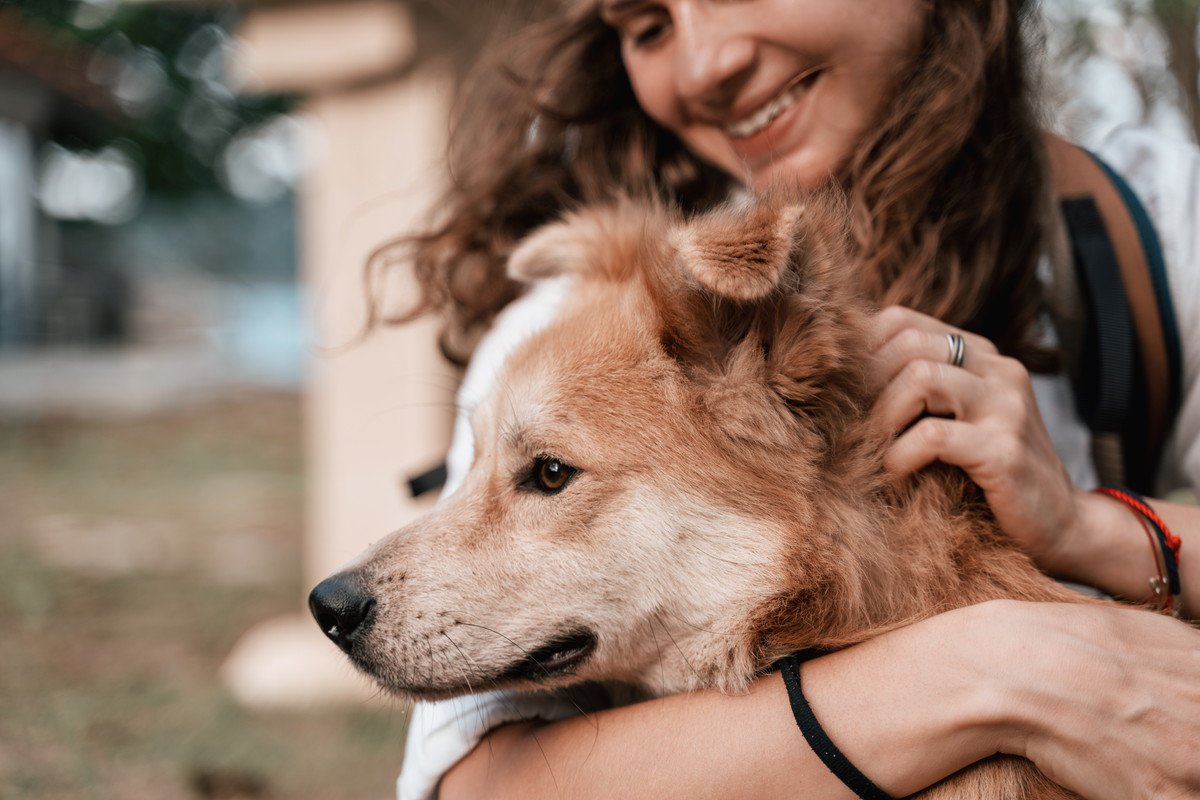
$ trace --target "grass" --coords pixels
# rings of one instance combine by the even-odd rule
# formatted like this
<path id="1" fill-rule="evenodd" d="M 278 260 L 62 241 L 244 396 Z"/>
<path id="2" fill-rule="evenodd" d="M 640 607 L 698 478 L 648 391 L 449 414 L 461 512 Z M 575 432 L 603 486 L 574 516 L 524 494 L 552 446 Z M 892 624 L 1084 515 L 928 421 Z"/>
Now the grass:
<path id="1" fill-rule="evenodd" d="M 367 708 L 280 713 L 253 712 L 237 705 L 219 683 L 216 672 L 238 637 L 259 620 L 299 610 L 302 596 L 299 556 L 303 523 L 299 400 L 291 395 L 253 395 L 156 417 L 107 422 L 67 419 L 0 421 L 0 797 L 11 799 L 129 800 L 220 797 L 329 798 L 389 798 L 401 758 L 404 714 Z"/>

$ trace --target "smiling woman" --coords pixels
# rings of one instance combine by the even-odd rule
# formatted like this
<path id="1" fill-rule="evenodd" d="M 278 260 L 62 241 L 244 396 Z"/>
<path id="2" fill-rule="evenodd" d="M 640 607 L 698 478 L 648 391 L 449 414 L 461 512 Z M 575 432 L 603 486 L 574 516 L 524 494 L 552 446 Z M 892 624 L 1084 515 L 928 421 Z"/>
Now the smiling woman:
<path id="1" fill-rule="evenodd" d="M 924 6 L 915 0 L 869 0 L 865 2 L 836 3 L 769 0 L 754 3 L 753 12 L 738 3 L 656 3 L 643 0 L 614 0 L 601 4 L 601 17 L 620 34 L 622 56 L 637 100 L 648 116 L 677 135 L 691 152 L 758 191 L 777 183 L 815 187 L 823 184 L 845 164 L 869 125 L 876 123 L 884 106 L 916 55 L 925 16 Z"/>
<path id="2" fill-rule="evenodd" d="M 1038 289 L 1031 266 L 1041 249 L 1044 201 L 1040 139 L 1021 55 L 1021 3 L 829 1 L 674 2 L 631 3 L 567 3 L 541 23 L 482 58 L 457 107 L 449 159 L 456 184 L 440 208 L 453 210 L 432 233 L 408 240 L 426 295 L 417 313 L 434 308 L 446 315 L 441 347 L 449 360 L 464 364 L 497 312 L 520 293 L 504 272 L 504 262 L 518 240 L 566 206 L 607 201 L 616 193 L 677 204 L 687 212 L 709 208 L 738 187 L 817 186 L 834 179 L 846 192 L 863 289 L 882 304 L 904 305 L 982 334 L 1033 367 L 1053 366 L 1035 330 Z M 761 130 L 751 129 L 760 115 L 779 114 Z"/>
<path id="3" fill-rule="evenodd" d="M 553 4 L 545 20 L 483 60 L 460 103 L 449 158 L 454 179 L 435 230 L 410 242 L 428 307 L 446 313 L 442 348 L 451 359 L 472 361 L 460 400 L 471 408 L 490 391 L 508 352 L 561 311 L 564 283 L 547 281 L 525 292 L 505 274 L 506 260 L 522 261 L 518 242 L 564 211 L 625 197 L 679 209 L 687 217 L 753 193 L 829 191 L 844 197 L 849 241 L 840 262 L 852 286 L 879 307 L 871 349 L 860 360 L 878 390 L 871 416 L 892 437 L 875 454 L 899 485 L 936 460 L 962 469 L 981 492 L 998 527 L 1044 571 L 1139 603 L 1154 600 L 1145 581 L 1163 567 L 1134 514 L 1091 489 L 1099 477 L 1057 345 L 1073 330 L 1049 331 L 1041 269 L 1063 234 L 1045 165 L 1054 151 L 1036 122 L 1022 35 L 1030 2 L 1012 0 L 583 0 Z M 1197 633 L 1174 620 L 1124 609 L 1002 602 L 949 612 L 805 664 L 802 676 L 814 713 L 846 756 L 893 796 L 915 793 L 996 752 L 1025 756 L 1056 781 L 1090 798 L 1200 797 L 1200 669 Z M 706 692 L 605 709 L 585 718 L 561 695 L 496 693 L 416 707 L 400 787 L 402 800 L 433 797 L 795 797 L 846 797 L 846 789 L 799 736 L 780 676 L 765 675 L 737 698 Z M 1160 489 L 1200 485 L 1200 247 L 1193 235 L 1200 153 L 1129 131 L 1107 143 L 1099 155 L 1140 194 L 1164 242 L 1164 278 L 1184 334 L 1179 418 L 1158 469 Z M 524 453 L 522 479 L 542 493 L 588 486 L 591 465 L 553 448 Z M 565 624 L 527 642 L 536 655 L 571 666 L 604 653 L 605 632 L 594 642 Z M 1200 512 L 1151 500 L 1188 552 L 1200 543 Z M 449 504 L 472 462 L 470 426 L 461 423 L 450 454 Z M 1183 614 L 1200 613 L 1200 558 L 1180 560 Z M 643 503 L 629 508 L 651 520 L 664 509 Z M 696 581 L 691 592 L 713 592 L 721 580 Z M 644 552 L 631 547 L 626 559 L 646 570 Z M 560 471 L 567 463 L 584 465 L 578 481 Z M 513 658 L 503 643 L 494 643 L 501 666 Z M 545 518 L 531 516 L 526 530 L 544 530 Z M 730 528 L 724 519 L 702 524 L 704 531 Z M 682 462 L 703 457 L 691 450 L 670 455 Z M 713 427 L 740 423 L 718 416 Z"/>

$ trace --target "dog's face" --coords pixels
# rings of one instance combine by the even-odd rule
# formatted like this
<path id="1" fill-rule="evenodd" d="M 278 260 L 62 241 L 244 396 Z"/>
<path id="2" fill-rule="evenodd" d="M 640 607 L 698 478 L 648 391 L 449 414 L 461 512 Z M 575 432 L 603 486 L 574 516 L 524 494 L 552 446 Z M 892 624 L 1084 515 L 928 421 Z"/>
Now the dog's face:
<path id="1" fill-rule="evenodd" d="M 820 307 L 828 298 L 822 253 L 834 236 L 817 237 L 800 208 L 767 206 L 701 218 L 688 223 L 627 204 L 570 218 L 536 234 L 513 254 L 510 270 L 523 279 L 575 272 L 576 288 L 557 320 L 511 355 L 490 397 L 472 412 L 475 460 L 463 484 L 432 513 L 379 543 L 353 568 L 314 590 L 314 612 L 325 631 L 387 689 L 421 697 L 447 696 L 505 686 L 554 686 L 594 679 L 627 682 L 657 694 L 744 681 L 772 657 L 764 646 L 762 615 L 781 595 L 821 580 L 820 543 L 797 540 L 793 532 L 810 521 L 800 497 L 817 479 L 836 437 L 825 409 L 858 402 L 862 381 L 845 338 L 857 330 L 856 321 Z"/>

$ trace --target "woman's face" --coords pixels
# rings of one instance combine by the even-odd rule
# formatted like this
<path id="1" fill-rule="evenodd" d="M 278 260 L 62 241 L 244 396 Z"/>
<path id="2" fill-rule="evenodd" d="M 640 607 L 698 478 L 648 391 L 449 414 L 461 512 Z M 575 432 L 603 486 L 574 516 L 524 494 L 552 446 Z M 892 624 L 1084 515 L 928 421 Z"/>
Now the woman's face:
<path id="1" fill-rule="evenodd" d="M 692 152 L 757 191 L 776 184 L 813 188 L 826 182 L 847 159 L 857 141 L 878 118 L 918 46 L 924 21 L 923 0 L 601 0 L 601 17 L 620 33 L 623 59 L 638 100 L 648 115 L 679 136 Z"/>

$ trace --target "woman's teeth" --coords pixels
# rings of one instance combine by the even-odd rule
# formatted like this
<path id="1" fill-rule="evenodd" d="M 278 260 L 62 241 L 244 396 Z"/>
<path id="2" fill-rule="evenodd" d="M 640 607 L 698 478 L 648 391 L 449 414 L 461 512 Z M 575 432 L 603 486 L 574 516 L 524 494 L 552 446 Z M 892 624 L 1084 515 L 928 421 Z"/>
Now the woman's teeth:
<path id="1" fill-rule="evenodd" d="M 765 105 L 752 115 L 745 119 L 727 126 L 726 131 L 732 138 L 747 138 L 761 131 L 793 104 L 806 89 L 811 82 L 808 77 L 804 80 L 792 83 L 775 99 Z"/>

